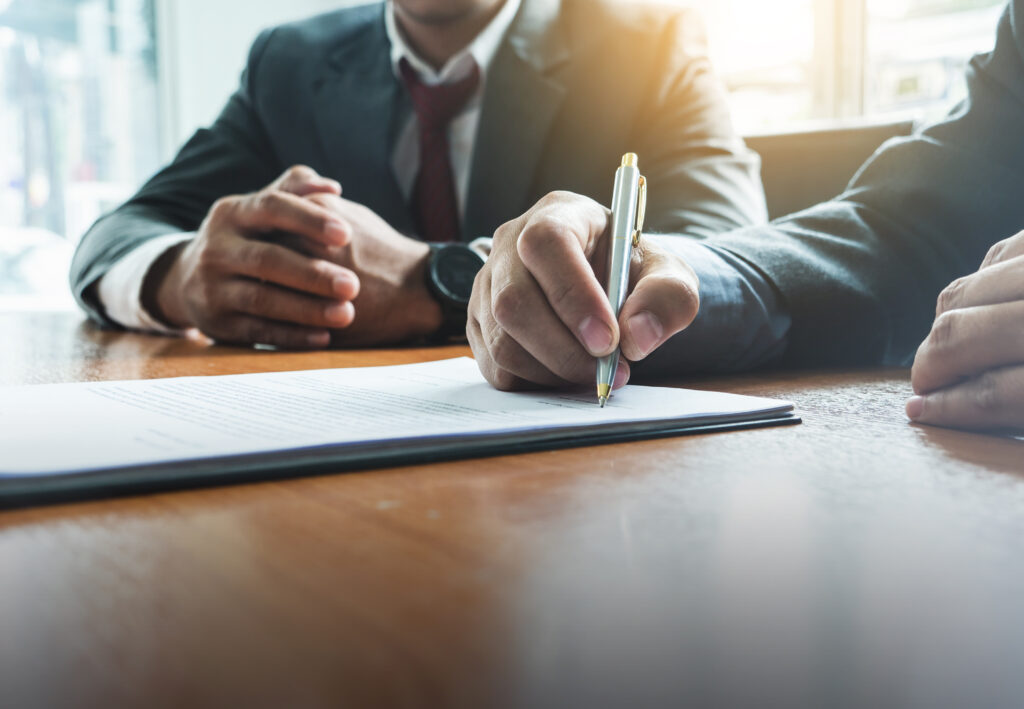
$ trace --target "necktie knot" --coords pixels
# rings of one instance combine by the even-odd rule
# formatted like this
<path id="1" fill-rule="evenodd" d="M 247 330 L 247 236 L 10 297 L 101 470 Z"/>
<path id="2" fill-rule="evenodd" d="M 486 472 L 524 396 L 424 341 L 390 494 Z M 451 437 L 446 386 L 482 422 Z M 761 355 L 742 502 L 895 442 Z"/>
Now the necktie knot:
<path id="1" fill-rule="evenodd" d="M 419 75 L 407 60 L 403 58 L 400 63 L 401 76 L 409 94 L 415 111 L 422 127 L 429 130 L 446 130 L 449 123 L 465 106 L 479 85 L 480 77 L 479 67 L 473 61 L 471 73 L 456 82 L 434 85 L 424 84 Z"/>

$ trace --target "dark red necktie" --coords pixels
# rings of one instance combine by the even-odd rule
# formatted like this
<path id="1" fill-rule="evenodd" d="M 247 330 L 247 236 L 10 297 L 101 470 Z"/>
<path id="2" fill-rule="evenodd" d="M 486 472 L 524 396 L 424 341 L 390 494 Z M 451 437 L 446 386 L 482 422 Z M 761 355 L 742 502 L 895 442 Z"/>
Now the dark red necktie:
<path id="1" fill-rule="evenodd" d="M 412 208 L 421 239 L 428 242 L 458 241 L 460 233 L 460 223 L 454 178 L 450 158 L 448 130 L 451 121 L 467 103 L 479 84 L 480 71 L 474 62 L 471 74 L 456 82 L 432 86 L 424 84 L 407 60 L 401 59 L 400 70 L 418 119 L 420 163 L 412 195 Z"/>

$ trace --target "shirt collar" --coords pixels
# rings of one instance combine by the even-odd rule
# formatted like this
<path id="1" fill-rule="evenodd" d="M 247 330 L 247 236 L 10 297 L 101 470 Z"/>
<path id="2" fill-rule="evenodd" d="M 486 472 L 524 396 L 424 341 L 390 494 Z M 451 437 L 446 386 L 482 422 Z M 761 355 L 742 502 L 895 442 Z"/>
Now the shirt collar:
<path id="1" fill-rule="evenodd" d="M 507 31 L 516 15 L 522 0 L 506 0 L 503 6 L 491 21 L 474 39 L 468 46 L 456 54 L 438 71 L 417 55 L 404 39 L 395 19 L 393 2 L 388 0 L 385 13 L 385 28 L 391 47 L 390 56 L 393 70 L 396 76 L 400 76 L 399 66 L 402 59 L 406 59 L 419 75 L 421 80 L 428 85 L 446 83 L 458 80 L 469 74 L 473 61 L 479 67 L 482 77 L 485 77 Z"/>

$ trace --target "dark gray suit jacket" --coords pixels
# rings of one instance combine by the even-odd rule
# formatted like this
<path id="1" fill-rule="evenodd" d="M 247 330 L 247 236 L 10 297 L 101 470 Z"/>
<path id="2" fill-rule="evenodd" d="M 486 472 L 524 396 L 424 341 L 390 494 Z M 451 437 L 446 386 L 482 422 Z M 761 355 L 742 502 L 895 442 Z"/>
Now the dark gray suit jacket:
<path id="1" fill-rule="evenodd" d="M 969 97 L 944 120 L 907 138 L 892 139 L 861 169 L 841 197 L 765 227 L 746 229 L 714 239 L 716 244 L 736 253 L 761 270 L 777 288 L 792 319 L 782 362 L 788 365 L 907 364 L 933 324 L 937 294 L 954 279 L 977 270 L 991 245 L 1024 229 L 1024 0 L 1012 0 L 1000 22 L 994 52 L 972 59 L 967 72 Z"/>
<path id="2" fill-rule="evenodd" d="M 546 192 L 561 189 L 582 193 L 606 204 L 610 200 L 612 175 L 624 152 L 637 152 L 650 185 L 648 220 L 649 228 L 703 237 L 764 220 L 764 207 L 756 159 L 732 130 L 722 87 L 710 73 L 700 20 L 687 12 L 602 0 L 525 0 L 487 76 L 463 225 L 466 238 L 491 235 L 500 224 L 523 213 Z M 98 221 L 81 242 L 72 265 L 71 282 L 76 298 L 95 319 L 106 320 L 94 296 L 94 284 L 120 258 L 143 241 L 171 232 L 195 230 L 217 197 L 260 190 L 292 164 L 305 164 L 342 183 L 345 197 L 370 207 L 401 232 L 412 235 L 413 221 L 391 169 L 393 140 L 412 110 L 405 92 L 392 71 L 381 3 L 339 11 L 267 31 L 254 43 L 240 87 L 211 128 L 198 131 L 173 161 L 123 206 Z"/>

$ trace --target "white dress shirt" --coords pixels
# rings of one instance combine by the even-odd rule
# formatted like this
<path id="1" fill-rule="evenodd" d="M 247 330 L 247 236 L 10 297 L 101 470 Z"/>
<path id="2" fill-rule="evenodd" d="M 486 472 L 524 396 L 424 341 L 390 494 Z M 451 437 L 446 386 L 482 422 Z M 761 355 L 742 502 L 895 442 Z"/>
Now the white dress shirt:
<path id="1" fill-rule="evenodd" d="M 404 57 L 417 72 L 424 84 L 433 85 L 457 81 L 470 73 L 474 62 L 480 69 L 480 82 L 478 88 L 461 112 L 453 119 L 449 128 L 449 147 L 459 213 L 464 214 L 471 164 L 480 116 L 483 92 L 489 68 L 521 4 L 521 0 L 506 0 L 505 4 L 471 44 L 452 57 L 440 70 L 436 70 L 409 47 L 398 27 L 392 2 L 388 2 L 385 11 L 385 28 L 392 49 L 390 53 L 393 71 L 400 79 L 399 64 Z M 97 290 L 101 305 L 111 319 L 127 328 L 168 333 L 178 332 L 155 320 L 141 305 L 141 291 L 144 278 L 155 261 L 170 248 L 195 237 L 195 233 L 174 233 L 148 241 L 126 254 L 100 279 Z M 412 113 L 399 133 L 393 152 L 391 164 L 402 194 L 408 200 L 411 196 L 419 166 L 419 139 L 416 115 Z M 486 245 L 478 245 L 478 250 L 486 250 Z"/>

